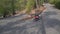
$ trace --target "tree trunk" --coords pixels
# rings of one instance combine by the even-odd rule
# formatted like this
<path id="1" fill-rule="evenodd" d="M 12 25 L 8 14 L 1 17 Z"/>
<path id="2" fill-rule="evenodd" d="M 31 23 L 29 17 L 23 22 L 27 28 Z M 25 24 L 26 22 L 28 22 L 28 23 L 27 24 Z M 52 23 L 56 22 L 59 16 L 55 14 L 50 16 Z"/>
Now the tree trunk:
<path id="1" fill-rule="evenodd" d="M 3 15 L 3 18 L 7 17 L 6 14 L 7 16 L 6 10 Z"/>
<path id="2" fill-rule="evenodd" d="M 12 7 L 13 15 L 17 14 L 15 13 L 15 9 L 14 2 L 15 4 L 14 0 L 12 0 Z"/>

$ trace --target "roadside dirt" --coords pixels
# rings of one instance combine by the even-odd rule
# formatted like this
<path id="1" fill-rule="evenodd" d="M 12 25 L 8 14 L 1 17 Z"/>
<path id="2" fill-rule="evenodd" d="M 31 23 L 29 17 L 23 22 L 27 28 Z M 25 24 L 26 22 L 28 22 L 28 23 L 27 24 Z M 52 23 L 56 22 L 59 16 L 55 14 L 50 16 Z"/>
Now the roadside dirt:
<path id="1" fill-rule="evenodd" d="M 26 20 L 34 18 L 30 16 L 32 15 L 30 14 L 35 14 L 35 8 L 33 11 L 32 9 L 29 15 L 28 15 L 24 18 L 21 20 Z M 47 8 L 43 6 L 40 7 L 38 12 L 42 12 L 41 13 Z"/>
<path id="2" fill-rule="evenodd" d="M 32 9 L 34 10 L 31 10 L 30 14 L 29 14 L 24 18 L 20 20 L 25 20 L 32 19 L 34 17 L 30 15 L 33 14 L 35 14 L 35 10 L 37 9 Z M 41 6 L 40 7 L 38 10 L 40 10 L 36 12 L 41 13 L 46 9 L 46 7 L 42 6 Z M 15 12 L 18 13 L 13 16 L 18 16 L 18 15 L 26 13 L 26 10 L 22 10 L 24 11 L 19 11 Z"/>

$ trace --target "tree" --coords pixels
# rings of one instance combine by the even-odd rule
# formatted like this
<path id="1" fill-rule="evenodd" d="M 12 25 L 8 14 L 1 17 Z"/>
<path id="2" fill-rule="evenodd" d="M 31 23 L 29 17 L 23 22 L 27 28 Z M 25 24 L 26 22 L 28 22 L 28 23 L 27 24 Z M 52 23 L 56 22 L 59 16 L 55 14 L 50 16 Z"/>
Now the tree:
<path id="1" fill-rule="evenodd" d="M 26 7 L 27 13 L 29 13 L 33 7 L 35 3 L 35 0 L 27 0 L 27 4 Z"/>
<path id="2" fill-rule="evenodd" d="M 0 0 L 0 15 L 3 15 L 1 16 L 6 17 L 8 15 L 13 14 L 14 15 L 16 11 L 17 10 L 21 11 L 22 10 L 27 9 L 27 13 L 28 13 L 35 7 L 36 9 L 37 6 L 36 5 L 36 1 L 34 0 Z M 37 0 L 37 4 L 39 7 L 40 5 L 40 1 L 42 0 Z"/>
<path id="3" fill-rule="evenodd" d="M 0 15 L 1 13 L 3 17 L 7 17 L 5 16 L 8 15 L 11 10 L 9 9 L 11 9 L 11 5 L 10 0 L 0 0 Z"/>

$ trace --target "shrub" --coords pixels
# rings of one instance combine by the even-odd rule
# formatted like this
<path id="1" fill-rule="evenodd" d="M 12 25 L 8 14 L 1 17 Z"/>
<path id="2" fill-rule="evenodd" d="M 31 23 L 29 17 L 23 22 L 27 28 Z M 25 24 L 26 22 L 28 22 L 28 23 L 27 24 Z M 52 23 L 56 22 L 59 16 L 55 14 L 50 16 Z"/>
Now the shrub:
<path id="1" fill-rule="evenodd" d="M 49 0 L 49 3 L 54 4 L 55 4 L 56 0 Z"/>
<path id="2" fill-rule="evenodd" d="M 55 4 L 55 6 L 56 8 L 60 9 L 60 1 L 57 1 Z"/>

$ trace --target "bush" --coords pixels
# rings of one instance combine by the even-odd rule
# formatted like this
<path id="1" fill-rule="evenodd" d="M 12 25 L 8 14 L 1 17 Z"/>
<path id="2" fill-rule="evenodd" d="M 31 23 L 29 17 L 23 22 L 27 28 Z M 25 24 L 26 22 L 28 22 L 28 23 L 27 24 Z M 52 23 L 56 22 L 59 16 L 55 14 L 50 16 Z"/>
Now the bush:
<path id="1" fill-rule="evenodd" d="M 60 1 L 57 1 L 55 4 L 55 6 L 56 8 L 60 9 Z"/>
<path id="2" fill-rule="evenodd" d="M 49 0 L 49 3 L 54 4 L 56 3 L 56 0 Z M 58 1 L 59 0 L 57 0 L 57 1 Z"/>
<path id="3" fill-rule="evenodd" d="M 54 4 L 56 8 L 60 9 L 60 0 L 49 0 L 49 3 Z"/>
<path id="4" fill-rule="evenodd" d="M 28 0 L 26 5 L 26 9 L 27 11 L 25 12 L 29 14 L 31 10 L 31 8 L 32 10 L 35 3 L 35 1 L 33 0 Z"/>

